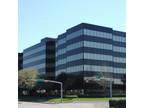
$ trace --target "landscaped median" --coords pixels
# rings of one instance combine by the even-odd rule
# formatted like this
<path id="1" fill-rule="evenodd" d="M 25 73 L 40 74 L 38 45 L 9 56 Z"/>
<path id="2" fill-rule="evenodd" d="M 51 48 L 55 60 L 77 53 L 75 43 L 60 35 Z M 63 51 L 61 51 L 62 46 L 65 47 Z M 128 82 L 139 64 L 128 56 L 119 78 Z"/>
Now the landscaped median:
<path id="1" fill-rule="evenodd" d="M 126 99 L 121 97 L 107 98 L 86 98 L 72 97 L 64 97 L 62 102 L 65 103 L 78 102 L 96 102 L 101 101 L 102 102 L 107 101 L 108 102 L 110 100 L 124 100 Z M 61 99 L 59 98 L 52 98 L 54 99 L 49 99 L 48 102 L 53 103 L 61 103 Z"/>

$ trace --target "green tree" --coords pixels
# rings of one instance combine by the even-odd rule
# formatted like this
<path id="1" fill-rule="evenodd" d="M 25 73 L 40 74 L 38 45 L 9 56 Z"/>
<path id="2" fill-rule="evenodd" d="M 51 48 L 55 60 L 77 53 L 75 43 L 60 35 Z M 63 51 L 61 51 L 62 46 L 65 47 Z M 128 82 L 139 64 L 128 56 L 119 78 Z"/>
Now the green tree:
<path id="1" fill-rule="evenodd" d="M 30 79 L 37 79 L 38 75 L 38 71 L 35 69 L 23 69 L 25 70 L 20 70 L 18 73 L 18 87 L 24 89 L 31 89 L 36 86 L 36 82 L 35 82 Z"/>

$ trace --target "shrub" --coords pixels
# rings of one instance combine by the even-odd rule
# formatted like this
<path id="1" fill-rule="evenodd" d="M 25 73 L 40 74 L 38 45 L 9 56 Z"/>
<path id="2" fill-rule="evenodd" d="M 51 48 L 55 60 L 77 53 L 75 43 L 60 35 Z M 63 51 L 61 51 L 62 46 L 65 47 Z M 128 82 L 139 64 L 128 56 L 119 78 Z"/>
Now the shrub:
<path id="1" fill-rule="evenodd" d="M 109 104 L 110 108 L 126 108 L 126 100 L 109 100 Z"/>

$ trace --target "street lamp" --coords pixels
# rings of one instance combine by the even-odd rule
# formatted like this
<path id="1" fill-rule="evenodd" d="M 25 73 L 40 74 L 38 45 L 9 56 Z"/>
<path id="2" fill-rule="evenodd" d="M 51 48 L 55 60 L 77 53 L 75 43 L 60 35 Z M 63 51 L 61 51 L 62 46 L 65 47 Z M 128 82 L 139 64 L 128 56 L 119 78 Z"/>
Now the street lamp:
<path id="1" fill-rule="evenodd" d="M 110 98 L 112 98 L 112 82 L 113 82 L 111 77 L 110 80 Z"/>

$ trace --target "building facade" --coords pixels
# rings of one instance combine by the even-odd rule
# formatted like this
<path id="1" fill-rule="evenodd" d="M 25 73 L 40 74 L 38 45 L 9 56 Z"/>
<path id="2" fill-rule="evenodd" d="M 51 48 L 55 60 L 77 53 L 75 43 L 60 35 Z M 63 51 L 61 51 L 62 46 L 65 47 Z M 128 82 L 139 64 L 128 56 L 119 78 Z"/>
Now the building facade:
<path id="1" fill-rule="evenodd" d="M 39 74 L 39 75 L 43 75 L 44 76 L 48 79 L 54 79 L 55 75 L 55 39 L 51 38 L 45 38 L 41 40 L 41 42 L 28 48 L 23 51 L 23 68 L 26 69 L 33 68 L 38 70 Z"/>
<path id="2" fill-rule="evenodd" d="M 76 90 L 89 94 L 96 94 L 97 91 L 102 89 L 104 85 L 109 89 L 110 82 L 112 82 L 113 89 L 123 89 L 124 91 L 123 86 L 125 85 L 126 67 L 126 33 L 121 31 L 113 30 L 112 28 L 94 25 L 85 23 L 80 24 L 75 26 L 71 28 L 66 30 L 66 32 L 60 35 L 56 39 L 52 38 L 45 38 L 41 40 L 41 42 L 28 48 L 23 51 L 23 57 L 22 55 L 23 63 L 22 68 L 25 69 L 33 68 L 38 70 L 39 74 L 43 76 L 47 79 L 57 80 L 62 81 L 64 85 L 64 89 L 72 90 Z M 103 81 L 108 82 L 103 84 Z"/>
<path id="3" fill-rule="evenodd" d="M 92 82 L 96 81 L 100 78 L 104 78 L 108 81 L 112 79 L 113 80 L 113 84 L 122 85 L 123 85 L 123 80 L 124 76 L 126 73 L 126 34 L 125 32 L 117 31 L 113 30 L 112 28 L 99 26 L 90 24 L 82 23 L 69 29 L 64 33 L 58 36 L 57 40 L 56 41 L 56 76 L 58 76 L 63 73 L 69 74 L 75 76 L 75 79 L 79 77 L 82 81 L 83 82 Z M 86 88 L 85 84 L 83 83 L 81 87 Z"/>

